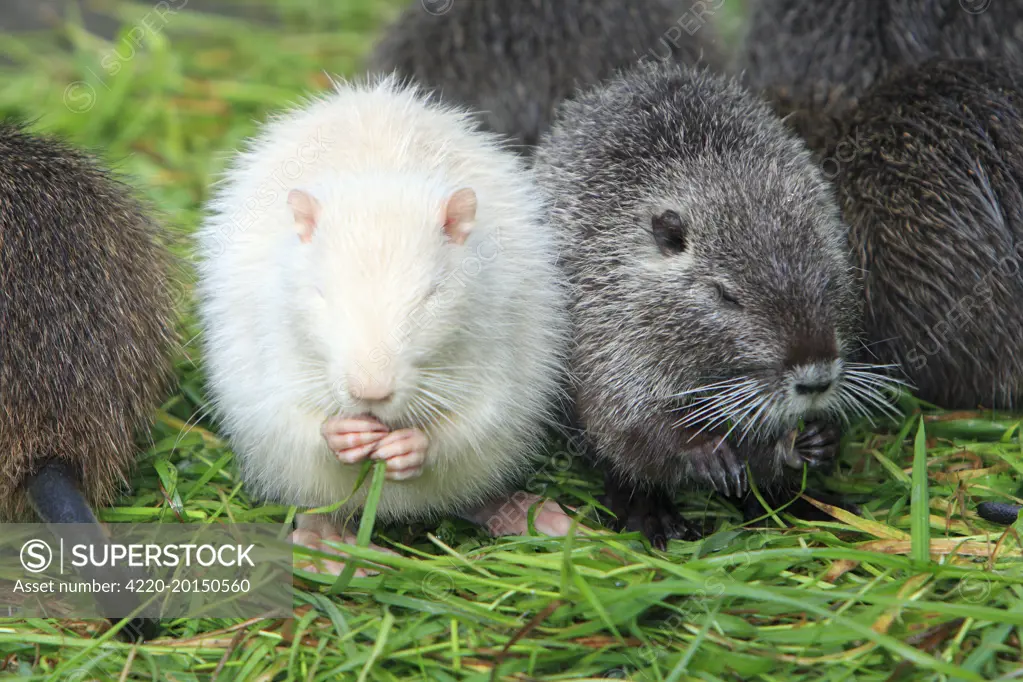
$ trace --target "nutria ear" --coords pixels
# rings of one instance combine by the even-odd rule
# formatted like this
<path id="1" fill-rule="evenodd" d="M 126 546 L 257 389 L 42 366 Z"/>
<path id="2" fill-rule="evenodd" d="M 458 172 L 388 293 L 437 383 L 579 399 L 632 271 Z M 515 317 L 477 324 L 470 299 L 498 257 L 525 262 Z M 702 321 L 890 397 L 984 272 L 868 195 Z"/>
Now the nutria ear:
<path id="1" fill-rule="evenodd" d="M 463 188 L 454 192 L 447 200 L 444 211 L 443 223 L 444 231 L 451 240 L 458 244 L 463 244 L 474 224 L 477 206 L 477 199 L 474 190 L 470 188 Z"/>
<path id="2" fill-rule="evenodd" d="M 320 204 L 316 198 L 306 191 L 298 189 L 294 189 L 289 192 L 288 199 L 288 204 L 293 213 L 296 231 L 302 243 L 309 243 L 316 228 L 321 208 Z"/>

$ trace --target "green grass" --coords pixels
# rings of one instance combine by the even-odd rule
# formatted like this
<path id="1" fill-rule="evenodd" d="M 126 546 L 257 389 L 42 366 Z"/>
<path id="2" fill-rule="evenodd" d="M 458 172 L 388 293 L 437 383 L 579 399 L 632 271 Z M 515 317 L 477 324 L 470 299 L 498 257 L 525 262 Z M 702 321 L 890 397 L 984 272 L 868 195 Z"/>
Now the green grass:
<path id="1" fill-rule="evenodd" d="M 715 530 L 700 543 L 673 542 L 666 553 L 654 551 L 636 535 L 601 532 L 586 518 L 571 539 L 529 537 L 494 540 L 461 520 L 377 530 L 373 540 L 400 553 L 392 557 L 353 547 L 352 553 L 385 566 L 377 577 L 351 579 L 342 594 L 329 594 L 330 583 L 307 576 L 297 583 L 295 618 L 273 621 L 184 620 L 168 622 L 166 638 L 138 647 L 117 642 L 105 622 L 0 620 L 0 667 L 13 678 L 67 680 L 542 680 L 617 678 L 660 680 L 970 680 L 1019 678 L 1023 629 L 1023 566 L 1018 535 L 977 519 L 974 502 L 1014 494 L 1023 465 L 1019 419 L 981 414 L 940 414 L 906 399 L 906 421 L 851 433 L 830 487 L 863 501 L 863 518 L 837 512 L 834 521 L 810 524 L 779 514 L 746 528 L 738 511 L 710 495 L 681 500 L 689 517 L 706 517 Z M 379 27 L 395 13 L 399 0 L 282 0 L 265 11 L 285 17 L 286 31 L 186 10 L 167 18 L 132 55 L 125 41 L 149 8 L 107 2 L 125 26 L 120 42 L 104 43 L 73 22 L 49 33 L 0 37 L 0 53 L 12 60 L 0 80 L 0 113 L 20 115 L 102 153 L 118 169 L 133 176 L 181 239 L 183 258 L 210 187 L 229 154 L 267 113 L 326 85 L 325 73 L 355 74 Z M 201 414 L 204 402 L 189 279 L 180 282 L 183 348 L 177 363 L 179 387 L 158 414 L 128 496 L 100 514 L 105 521 L 191 522 L 284 521 L 294 509 L 257 505 L 240 485 L 231 453 Z M 529 487 L 581 509 L 593 508 L 600 480 L 569 452 L 555 452 Z"/>

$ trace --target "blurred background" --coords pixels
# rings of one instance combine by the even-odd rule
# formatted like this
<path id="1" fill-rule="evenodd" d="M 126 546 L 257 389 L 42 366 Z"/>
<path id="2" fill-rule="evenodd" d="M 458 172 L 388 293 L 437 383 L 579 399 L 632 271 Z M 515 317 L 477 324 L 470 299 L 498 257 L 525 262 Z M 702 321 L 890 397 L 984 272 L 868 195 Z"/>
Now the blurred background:
<path id="1" fill-rule="evenodd" d="M 199 206 L 226 157 L 266 114 L 327 86 L 327 74 L 357 76 L 378 33 L 411 0 L 161 0 L 157 2 L 127 2 L 112 0 L 1 0 L 0 5 L 0 115 L 13 115 L 35 121 L 37 129 L 58 132 L 102 155 L 117 168 L 137 178 L 140 186 L 178 227 L 194 226 Z M 744 0 L 727 0 L 714 17 L 724 38 L 734 40 L 743 12 Z"/>

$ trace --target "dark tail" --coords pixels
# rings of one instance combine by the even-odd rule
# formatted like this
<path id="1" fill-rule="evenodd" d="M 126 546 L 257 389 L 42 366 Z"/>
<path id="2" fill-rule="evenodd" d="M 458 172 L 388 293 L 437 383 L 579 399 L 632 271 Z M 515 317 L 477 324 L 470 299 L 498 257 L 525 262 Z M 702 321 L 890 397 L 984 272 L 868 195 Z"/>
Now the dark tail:
<path id="1" fill-rule="evenodd" d="M 1012 525 L 1018 518 L 1021 507 L 1013 504 L 998 502 L 982 502 L 977 505 L 977 512 L 980 517 L 990 522 L 1005 525 Z"/>
<path id="2" fill-rule="evenodd" d="M 83 524 L 91 527 L 83 538 L 80 526 L 74 536 L 64 538 L 69 541 L 100 546 L 108 542 L 107 537 L 77 485 L 77 478 L 63 462 L 52 460 L 27 482 L 26 488 L 30 502 L 37 514 L 57 537 L 62 537 L 69 532 L 63 524 Z M 151 618 L 135 617 L 124 625 L 119 632 L 126 640 L 137 641 L 155 638 L 160 632 L 159 621 Z M 98 593 L 95 598 L 107 612 L 130 613 L 139 607 L 140 603 L 134 593 Z M 79 570 L 83 579 L 105 581 L 110 579 L 110 569 L 85 567 Z M 146 576 L 122 574 L 122 581 Z M 110 618 L 115 625 L 119 619 Z"/>

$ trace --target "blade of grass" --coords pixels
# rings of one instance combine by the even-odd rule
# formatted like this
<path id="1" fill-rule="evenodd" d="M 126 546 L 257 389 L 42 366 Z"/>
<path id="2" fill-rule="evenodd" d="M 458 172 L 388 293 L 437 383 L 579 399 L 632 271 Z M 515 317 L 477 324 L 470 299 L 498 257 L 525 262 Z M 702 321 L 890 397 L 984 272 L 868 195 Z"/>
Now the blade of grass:
<path id="1" fill-rule="evenodd" d="M 911 516 L 911 556 L 915 562 L 925 564 L 930 562 L 930 543 L 929 500 L 926 433 L 923 418 L 920 418 L 914 444 L 914 453 L 912 473 L 912 487 L 910 508 Z"/>
<path id="2" fill-rule="evenodd" d="M 367 676 L 380 656 L 387 644 L 389 635 L 395 621 L 394 616 L 389 609 L 385 609 L 383 619 L 372 650 L 370 656 L 365 665 L 360 672 L 357 682 L 365 682 Z M 380 465 L 386 465 L 385 461 L 378 462 L 378 470 L 385 470 Z M 374 482 L 376 479 L 376 472 L 374 472 Z"/>
<path id="3" fill-rule="evenodd" d="M 376 513 L 386 476 L 386 461 L 376 461 L 373 466 L 373 476 L 364 506 L 356 543 L 358 547 L 365 548 L 369 546 L 375 522 Z M 358 566 L 357 560 L 348 559 L 341 574 L 329 590 L 329 594 L 339 594 L 345 590 L 353 577 Z"/>

